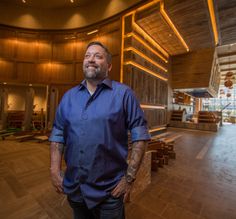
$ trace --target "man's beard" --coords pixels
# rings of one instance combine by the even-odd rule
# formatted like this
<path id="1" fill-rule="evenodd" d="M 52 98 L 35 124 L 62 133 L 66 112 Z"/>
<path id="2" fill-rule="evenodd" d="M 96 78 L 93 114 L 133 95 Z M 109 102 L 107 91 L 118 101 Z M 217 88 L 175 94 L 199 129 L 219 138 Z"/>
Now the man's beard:
<path id="1" fill-rule="evenodd" d="M 90 69 L 89 67 L 85 66 L 83 69 L 85 79 L 92 80 L 100 80 L 106 77 L 107 73 L 106 75 L 106 72 L 102 71 L 103 70 L 99 67 L 97 66 L 93 66 L 95 67 Z"/>

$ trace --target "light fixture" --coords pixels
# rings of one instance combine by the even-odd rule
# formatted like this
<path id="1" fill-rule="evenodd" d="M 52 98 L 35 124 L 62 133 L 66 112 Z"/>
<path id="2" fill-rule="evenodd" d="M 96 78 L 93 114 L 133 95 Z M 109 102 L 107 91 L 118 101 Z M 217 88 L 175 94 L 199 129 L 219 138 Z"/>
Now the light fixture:
<path id="1" fill-rule="evenodd" d="M 163 130 L 167 128 L 164 126 L 162 127 L 154 128 L 149 130 L 149 132 L 153 132 Z"/>
<path id="2" fill-rule="evenodd" d="M 164 81 L 168 81 L 168 79 L 162 76 L 155 72 L 148 69 L 137 63 L 133 61 L 128 61 L 123 64 L 125 65 L 131 65 L 143 71 L 148 74 L 153 75 L 153 76 L 158 78 Z"/>
<path id="3" fill-rule="evenodd" d="M 22 0 L 23 3 L 26 3 L 26 0 Z"/>
<path id="4" fill-rule="evenodd" d="M 224 83 L 225 87 L 229 88 L 229 87 L 233 86 L 233 82 L 232 81 L 228 79 L 228 81 L 227 79 Z"/>
<path id="5" fill-rule="evenodd" d="M 189 52 L 189 48 L 188 46 L 179 32 L 170 18 L 166 12 L 164 8 L 164 3 L 162 0 L 160 3 L 160 12 L 163 17 L 170 27 L 171 27 L 175 34 L 181 42 L 187 51 L 188 52 Z"/>
<path id="6" fill-rule="evenodd" d="M 148 61 L 154 65 L 158 68 L 159 68 L 165 72 L 167 72 L 167 69 L 162 66 L 156 62 L 154 61 L 150 58 L 135 48 L 133 47 L 127 47 L 129 48 L 125 48 L 124 51 L 132 51 Z"/>
<path id="7" fill-rule="evenodd" d="M 136 34 L 132 32 L 133 33 L 130 33 L 126 35 L 125 34 L 125 38 L 132 37 L 144 46 L 153 53 L 161 59 L 166 63 L 168 63 L 168 59 L 167 59 L 155 50 L 150 46 L 143 40 L 137 35 Z"/>
<path id="8" fill-rule="evenodd" d="M 162 105 L 151 105 L 141 104 L 141 108 L 142 108 L 146 109 L 144 108 L 149 109 L 163 109 L 163 111 L 166 107 Z"/>
<path id="9" fill-rule="evenodd" d="M 214 7 L 213 0 L 207 0 L 209 10 L 211 21 L 213 31 L 215 43 L 216 46 L 219 42 L 219 38 L 217 29 L 217 25 L 216 20 Z"/>
<path id="10" fill-rule="evenodd" d="M 74 0 L 70 0 L 71 3 L 74 3 Z"/>
<path id="11" fill-rule="evenodd" d="M 98 29 L 95 29 L 95 30 L 88 32 L 87 35 L 90 35 L 98 32 Z"/>
<path id="12" fill-rule="evenodd" d="M 4 85 L 8 84 L 6 83 L 8 82 L 3 82 Z"/>

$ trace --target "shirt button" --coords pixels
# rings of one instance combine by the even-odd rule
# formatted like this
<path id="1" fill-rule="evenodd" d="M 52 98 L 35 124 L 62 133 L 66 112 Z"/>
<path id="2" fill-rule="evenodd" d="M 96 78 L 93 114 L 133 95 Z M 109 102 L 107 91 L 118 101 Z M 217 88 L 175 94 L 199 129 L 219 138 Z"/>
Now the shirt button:
<path id="1" fill-rule="evenodd" d="M 87 120 L 88 116 L 87 113 L 84 112 L 82 115 L 82 119 L 85 120 Z"/>

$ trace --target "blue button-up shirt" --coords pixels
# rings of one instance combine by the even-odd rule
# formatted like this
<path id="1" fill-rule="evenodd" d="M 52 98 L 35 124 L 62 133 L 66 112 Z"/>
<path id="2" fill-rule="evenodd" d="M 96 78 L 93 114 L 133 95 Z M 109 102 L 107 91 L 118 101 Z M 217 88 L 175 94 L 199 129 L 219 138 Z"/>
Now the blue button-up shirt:
<path id="1" fill-rule="evenodd" d="M 93 96 L 88 92 L 85 81 L 65 93 L 58 107 L 51 136 L 49 141 L 65 143 L 65 152 L 64 157 L 67 166 L 63 182 L 64 192 L 68 195 L 71 200 L 76 201 L 84 200 L 89 208 L 93 208 L 104 199 L 110 195 L 111 191 L 117 184 L 126 171 L 127 167 L 128 139 L 128 129 L 131 133 L 131 138 L 132 142 L 140 140 L 149 140 L 150 138 L 144 114 L 140 106 L 131 89 L 125 85 L 118 82 L 112 81 L 106 78 L 98 86 Z"/>

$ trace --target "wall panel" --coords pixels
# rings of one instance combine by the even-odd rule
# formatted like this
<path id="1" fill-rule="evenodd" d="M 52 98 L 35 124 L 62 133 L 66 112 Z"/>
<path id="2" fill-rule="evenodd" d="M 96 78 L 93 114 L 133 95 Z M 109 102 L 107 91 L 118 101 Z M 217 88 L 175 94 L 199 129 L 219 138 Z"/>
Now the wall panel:
<path id="1" fill-rule="evenodd" d="M 120 31 L 119 26 L 121 20 L 117 19 L 111 22 L 102 24 L 88 29 L 69 31 L 33 31 L 4 27 L 0 27 L 0 61 L 0 81 L 10 80 L 8 82 L 27 83 L 41 83 L 45 84 L 56 83 L 60 84 L 64 83 L 71 86 L 83 80 L 82 63 L 86 49 L 88 43 L 95 40 L 103 42 L 111 52 L 114 58 L 113 63 L 113 71 L 110 75 L 111 79 L 119 80 L 120 76 Z M 96 28 L 100 29 L 97 34 L 87 35 L 88 30 Z"/>
<path id="2" fill-rule="evenodd" d="M 21 60 L 28 60 L 26 61 L 36 60 L 37 57 L 37 53 L 38 49 L 37 41 L 29 39 L 18 39 L 16 42 L 16 59 Z"/>
<path id="3" fill-rule="evenodd" d="M 2 78 L 2 80 L 12 80 L 14 77 L 14 64 L 11 62 L 3 60 L 0 60 L 0 78 Z"/>
<path id="4" fill-rule="evenodd" d="M 74 60 L 75 56 L 75 42 L 73 41 L 69 41 L 71 42 L 54 43 L 53 44 L 53 53 L 52 58 L 53 60 L 62 61 L 70 61 Z"/>

